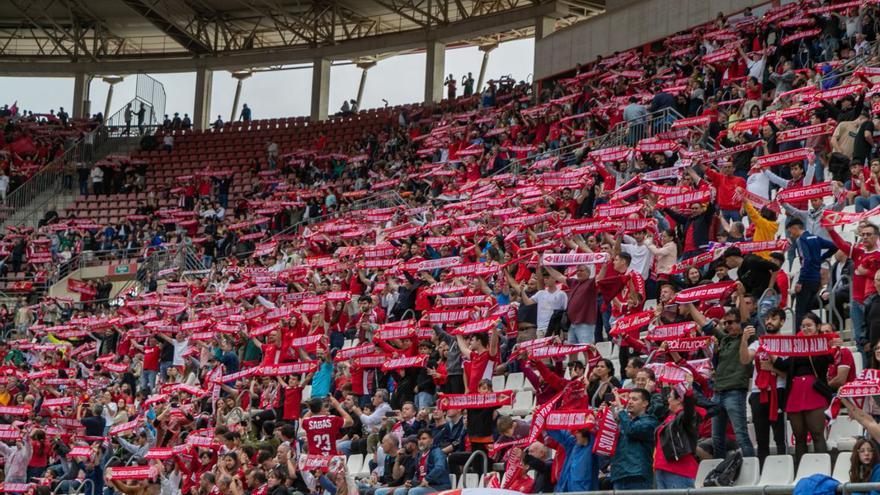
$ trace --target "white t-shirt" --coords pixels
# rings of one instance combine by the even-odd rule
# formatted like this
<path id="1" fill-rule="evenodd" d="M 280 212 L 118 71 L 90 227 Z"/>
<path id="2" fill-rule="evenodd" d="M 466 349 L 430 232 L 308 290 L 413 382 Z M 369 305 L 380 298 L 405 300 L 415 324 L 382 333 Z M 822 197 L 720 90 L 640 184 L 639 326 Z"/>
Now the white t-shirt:
<path id="1" fill-rule="evenodd" d="M 568 297 L 565 292 L 558 289 L 552 293 L 545 289 L 538 291 L 531 299 L 537 303 L 537 318 L 536 327 L 540 338 L 547 329 L 553 313 L 556 310 L 562 310 L 566 309 Z"/>
<path id="2" fill-rule="evenodd" d="M 171 342 L 173 347 L 173 355 L 172 366 L 183 366 L 185 363 L 184 356 L 189 349 L 189 338 L 182 341 L 172 340 Z"/>
<path id="3" fill-rule="evenodd" d="M 631 258 L 630 268 L 641 275 L 646 281 L 650 276 L 650 272 L 653 262 L 653 256 L 652 254 L 646 245 L 631 244 L 627 243 L 621 243 L 621 250 L 629 254 Z M 628 235 L 626 239 L 631 239 Z"/>
<path id="4" fill-rule="evenodd" d="M 753 77 L 757 79 L 758 83 L 763 83 L 763 75 L 765 70 L 766 64 L 766 58 L 762 57 L 762 58 L 758 60 L 754 60 L 748 59 L 746 63 L 749 73 L 749 77 Z"/>
<path id="5" fill-rule="evenodd" d="M 753 367 L 753 372 L 751 393 L 760 393 L 759 389 L 755 386 L 755 382 L 757 375 L 757 367 Z M 777 388 L 786 388 L 786 379 L 776 374 L 776 384 Z M 760 342 L 756 341 L 749 345 L 748 349 L 756 353 Z"/>

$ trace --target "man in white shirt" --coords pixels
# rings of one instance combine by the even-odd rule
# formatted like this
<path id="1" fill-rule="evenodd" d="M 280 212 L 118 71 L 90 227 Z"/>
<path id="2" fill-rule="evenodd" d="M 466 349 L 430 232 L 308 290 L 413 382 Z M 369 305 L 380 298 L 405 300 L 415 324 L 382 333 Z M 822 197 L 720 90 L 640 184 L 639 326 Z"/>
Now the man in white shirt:
<path id="1" fill-rule="evenodd" d="M 536 333 L 537 338 L 542 338 L 545 336 L 554 312 L 565 310 L 567 306 L 568 300 L 567 294 L 558 288 L 556 280 L 543 270 L 543 265 L 539 265 L 536 276 L 539 290 L 534 295 L 530 297 L 523 293 L 524 304 L 537 304 L 537 312 Z"/>
<path id="2" fill-rule="evenodd" d="M 93 194 L 98 195 L 103 194 L 103 181 L 104 173 L 102 169 L 96 164 L 94 164 L 90 173 L 90 176 L 92 183 Z"/>
<path id="3" fill-rule="evenodd" d="M 616 239 L 620 251 L 629 253 L 631 257 L 631 263 L 630 268 L 638 273 L 647 281 L 650 277 L 650 271 L 653 264 L 653 256 L 646 243 L 647 233 L 646 231 L 633 232 L 633 236 L 625 235 Z M 615 242 L 615 239 L 611 239 L 607 242 Z"/>

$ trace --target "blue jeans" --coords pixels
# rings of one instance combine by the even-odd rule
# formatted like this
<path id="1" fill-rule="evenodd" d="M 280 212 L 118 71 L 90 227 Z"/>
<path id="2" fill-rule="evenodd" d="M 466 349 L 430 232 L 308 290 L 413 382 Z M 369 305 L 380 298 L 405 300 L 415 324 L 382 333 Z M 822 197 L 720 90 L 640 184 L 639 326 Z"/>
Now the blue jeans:
<path id="1" fill-rule="evenodd" d="M 712 418 L 713 453 L 716 459 L 724 459 L 726 455 L 725 443 L 728 419 L 732 424 L 737 443 L 742 449 L 744 457 L 755 457 L 755 451 L 747 431 L 747 389 L 740 390 L 717 391 L 712 401 L 721 406 L 716 416 Z"/>
<path id="2" fill-rule="evenodd" d="M 595 342 L 596 324 L 577 323 L 579 324 L 571 324 L 568 332 L 567 341 L 568 344 L 594 344 Z"/>
<path id="3" fill-rule="evenodd" d="M 862 212 L 870 210 L 880 205 L 880 195 L 873 195 L 867 198 L 858 195 L 855 199 L 855 208 L 856 212 Z"/>
<path id="4" fill-rule="evenodd" d="M 665 471 L 657 470 L 655 474 L 656 489 L 683 489 L 694 488 L 694 479 L 689 478 Z"/>
<path id="5" fill-rule="evenodd" d="M 864 351 L 864 345 L 867 341 L 867 337 L 865 334 L 865 306 L 850 298 L 850 316 L 852 321 L 853 337 L 857 348 L 863 355 L 864 362 L 868 363 L 868 356 Z"/>
<path id="6" fill-rule="evenodd" d="M 336 447 L 339 452 L 344 455 L 347 456 L 351 455 L 351 448 L 352 440 L 342 440 L 337 442 Z"/>
<path id="7" fill-rule="evenodd" d="M 415 406 L 417 410 L 421 410 L 426 408 L 433 407 L 434 403 L 434 394 L 426 392 L 418 392 L 415 397 Z"/>
<path id="8" fill-rule="evenodd" d="M 742 220 L 741 214 L 739 210 L 726 210 L 722 209 L 721 212 L 724 219 L 730 222 L 738 222 Z"/>
<path id="9" fill-rule="evenodd" d="M 613 490 L 648 490 L 652 489 L 652 481 L 639 478 L 627 478 L 613 482 Z"/>
<path id="10" fill-rule="evenodd" d="M 151 391 L 155 388 L 157 376 L 158 372 L 153 370 L 143 370 L 139 381 L 139 385 L 141 389 L 147 389 Z"/>

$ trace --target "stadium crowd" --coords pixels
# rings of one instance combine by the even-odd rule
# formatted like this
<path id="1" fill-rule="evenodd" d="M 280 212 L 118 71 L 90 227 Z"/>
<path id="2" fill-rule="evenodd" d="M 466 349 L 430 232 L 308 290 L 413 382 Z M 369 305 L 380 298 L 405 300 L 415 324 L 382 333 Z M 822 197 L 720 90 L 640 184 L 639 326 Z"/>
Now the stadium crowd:
<path id="1" fill-rule="evenodd" d="M 827 451 L 825 426 L 845 412 L 869 433 L 853 450 L 851 481 L 879 481 L 877 408 L 864 398 L 880 391 L 880 249 L 875 216 L 880 214 L 880 157 L 875 151 L 878 9 L 856 2 L 803 2 L 718 19 L 649 48 L 597 59 L 532 96 L 529 85 L 504 82 L 440 107 L 403 110 L 382 132 L 344 146 L 323 141 L 310 150 L 267 149 L 245 172 L 232 174 L 223 165 L 148 192 L 135 214 L 109 226 L 51 211 L 37 229 L 15 228 L 2 241 L 8 272 L 48 270 L 66 255 L 100 250 L 147 259 L 153 253 L 182 248 L 196 251 L 204 269 L 194 274 L 171 269 L 149 273 L 143 290 L 112 297 L 107 281 L 68 282 L 78 300 L 44 296 L 5 311 L 9 338 L 0 341 L 0 434 L 6 491 L 195 495 L 378 494 L 423 495 L 451 488 L 476 450 L 505 469 L 485 477 L 487 484 L 532 493 L 693 487 L 700 460 L 739 451 L 747 457 Z M 232 182 L 248 184 L 247 194 L 229 197 Z M 604 138 L 623 129 L 623 142 L 603 147 Z M 160 208 L 161 199 L 176 199 L 177 208 Z M 366 460 L 355 468 L 345 457 Z"/>

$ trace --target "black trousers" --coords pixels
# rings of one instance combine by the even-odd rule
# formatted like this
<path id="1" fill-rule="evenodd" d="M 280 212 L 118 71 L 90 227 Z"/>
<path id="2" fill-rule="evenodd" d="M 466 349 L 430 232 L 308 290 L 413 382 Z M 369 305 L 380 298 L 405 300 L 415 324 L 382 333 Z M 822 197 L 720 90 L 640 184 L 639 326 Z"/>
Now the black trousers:
<path id="1" fill-rule="evenodd" d="M 770 402 L 760 403 L 760 393 L 751 393 L 749 397 L 749 403 L 752 413 L 752 420 L 754 425 L 757 445 L 757 453 L 761 465 L 770 452 L 770 434 L 772 428 L 773 438 L 777 447 L 777 455 L 786 455 L 786 448 L 785 415 L 784 411 L 786 406 L 787 390 L 783 388 L 777 388 L 779 413 L 775 422 L 770 422 Z"/>
<path id="2" fill-rule="evenodd" d="M 816 281 L 817 282 L 800 282 L 801 288 L 795 297 L 795 315 L 794 328 L 799 328 L 800 322 L 802 320 L 803 316 L 810 312 L 815 305 L 820 288 L 820 282 Z"/>

